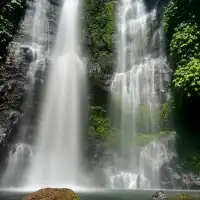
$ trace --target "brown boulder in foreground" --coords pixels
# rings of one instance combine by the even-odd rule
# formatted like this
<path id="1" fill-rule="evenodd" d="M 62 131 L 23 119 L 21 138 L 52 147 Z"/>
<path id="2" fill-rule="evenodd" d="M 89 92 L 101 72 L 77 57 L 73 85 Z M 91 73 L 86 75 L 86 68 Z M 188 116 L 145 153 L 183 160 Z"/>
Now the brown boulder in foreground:
<path id="1" fill-rule="evenodd" d="M 40 189 L 39 191 L 31 193 L 31 194 L 23 198 L 23 200 L 79 200 L 79 199 L 76 193 L 69 189 L 61 189 L 47 188 L 43 188 L 45 189 Z"/>

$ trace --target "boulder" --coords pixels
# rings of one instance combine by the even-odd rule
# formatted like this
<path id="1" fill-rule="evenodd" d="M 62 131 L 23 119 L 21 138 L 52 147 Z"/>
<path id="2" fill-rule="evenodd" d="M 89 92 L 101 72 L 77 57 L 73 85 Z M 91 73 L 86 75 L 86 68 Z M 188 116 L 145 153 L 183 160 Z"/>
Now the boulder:
<path id="1" fill-rule="evenodd" d="M 160 182 L 160 185 L 162 189 L 173 189 L 173 185 L 170 181 L 166 181 L 164 182 Z"/>
<path id="2" fill-rule="evenodd" d="M 152 200 L 167 200 L 167 198 L 162 190 L 158 191 L 153 195 L 152 196 Z"/>
<path id="3" fill-rule="evenodd" d="M 29 195 L 23 198 L 25 199 L 22 200 L 77 200 L 79 199 L 76 193 L 69 189 L 61 189 L 47 188 L 43 188 L 38 191 L 34 192 Z"/>
<path id="4" fill-rule="evenodd" d="M 175 171 L 172 175 L 171 180 L 173 184 L 173 188 L 179 188 L 180 190 L 181 186 L 181 181 L 182 183 L 181 175 L 180 175 L 176 172 Z"/>
<path id="5" fill-rule="evenodd" d="M 26 60 L 28 62 L 32 62 L 36 60 L 37 60 L 37 50 L 30 46 L 26 45 L 21 45 L 20 48 L 20 56 Z"/>
<path id="6" fill-rule="evenodd" d="M 190 185 L 190 189 L 193 190 L 199 190 L 200 188 L 200 181 L 196 180 L 197 181 L 192 181 Z"/>

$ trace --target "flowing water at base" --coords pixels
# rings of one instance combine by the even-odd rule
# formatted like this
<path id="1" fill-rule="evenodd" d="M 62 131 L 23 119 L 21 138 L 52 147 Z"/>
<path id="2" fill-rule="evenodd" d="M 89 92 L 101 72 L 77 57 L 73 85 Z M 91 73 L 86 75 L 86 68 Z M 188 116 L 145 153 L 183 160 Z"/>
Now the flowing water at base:
<path id="1" fill-rule="evenodd" d="M 101 190 L 97 191 L 76 191 L 81 200 L 94 200 L 92 199 L 99 200 L 147 200 L 151 199 L 151 196 L 157 191 L 155 190 Z M 31 193 L 30 192 L 18 191 L 18 192 L 14 190 L 8 191 L 2 191 L 1 189 L 0 194 L 0 199 L 5 200 L 20 200 L 27 195 Z M 199 197 L 200 199 L 200 195 L 199 191 L 193 191 L 195 192 L 187 191 L 179 191 L 165 190 L 164 192 L 167 197 L 174 196 L 178 194 L 187 193 L 195 197 Z"/>

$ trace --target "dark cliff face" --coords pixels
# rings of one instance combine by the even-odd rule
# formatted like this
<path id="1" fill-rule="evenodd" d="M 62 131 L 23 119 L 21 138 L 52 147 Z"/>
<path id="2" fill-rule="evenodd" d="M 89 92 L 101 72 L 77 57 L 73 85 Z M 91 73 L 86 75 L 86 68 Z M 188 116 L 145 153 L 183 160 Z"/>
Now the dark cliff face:
<path id="1" fill-rule="evenodd" d="M 8 43 L 12 40 L 14 34 L 15 34 L 18 27 L 20 21 L 23 17 L 26 9 L 28 5 L 26 1 L 27 0 L 18 0 L 14 1 L 10 0 L 2 0 L 0 3 L 0 41 L 1 45 L 0 52 L 0 60 L 4 58 L 6 53 Z"/>
<path id="2" fill-rule="evenodd" d="M 0 41 L 1 45 L 0 52 L 0 114 L 1 112 L 0 121 L 0 159 L 4 158 L 5 154 L 6 145 L 4 141 L 8 136 L 12 129 L 15 132 L 16 125 L 19 120 L 19 112 L 21 112 L 21 104 L 23 100 L 22 97 L 25 89 L 24 85 L 26 82 L 25 78 L 22 74 L 24 69 L 22 68 L 16 67 L 16 65 L 12 58 L 8 58 L 5 63 L 5 57 L 7 53 L 8 44 L 12 39 L 17 30 L 21 20 L 23 19 L 26 9 L 28 5 L 25 0 L 19 0 L 14 2 L 10 0 L 3 0 L 0 4 Z M 10 52 L 11 55 L 14 52 Z"/>
<path id="3" fill-rule="evenodd" d="M 0 56 L 3 55 L 8 54 L 4 61 L 2 60 L 0 64 L 0 144 L 0 167 L 3 167 L 2 162 L 8 154 L 8 151 L 14 142 L 18 140 L 25 140 L 29 143 L 30 137 L 34 130 L 34 126 L 37 121 L 37 117 L 41 91 L 43 87 L 43 83 L 47 73 L 48 73 L 49 60 L 48 55 L 50 54 L 53 44 L 55 36 L 59 14 L 60 4 L 61 1 L 46 0 L 46 4 L 45 16 L 45 26 L 43 32 L 43 42 L 34 37 L 31 31 L 36 21 L 35 14 L 37 11 L 37 1 L 27 0 L 22 1 L 18 0 L 19 5 L 14 7 L 12 13 L 14 13 L 18 16 L 11 16 L 15 19 L 9 18 L 9 13 L 1 12 L 0 8 L 0 21 L 2 15 L 4 19 L 9 19 L 13 26 L 12 36 L 9 40 L 3 35 L 0 34 L 0 41 L 6 39 L 5 47 L 6 45 L 7 51 L 2 45 Z M 10 1 L 5 0 L 7 3 L 2 3 L 2 10 L 6 9 Z"/>

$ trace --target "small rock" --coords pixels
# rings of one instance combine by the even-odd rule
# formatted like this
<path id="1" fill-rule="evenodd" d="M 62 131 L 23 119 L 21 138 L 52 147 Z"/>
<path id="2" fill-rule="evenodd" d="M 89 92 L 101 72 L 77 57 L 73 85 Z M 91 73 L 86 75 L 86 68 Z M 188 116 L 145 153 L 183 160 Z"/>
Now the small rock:
<path id="1" fill-rule="evenodd" d="M 167 198 L 162 190 L 158 191 L 153 195 L 152 196 L 152 200 L 167 200 Z"/>
<path id="2" fill-rule="evenodd" d="M 20 52 L 21 56 L 25 58 L 28 62 L 32 62 L 36 60 L 37 58 L 37 51 L 33 48 L 30 46 L 25 45 L 21 45 L 20 50 Z"/>

